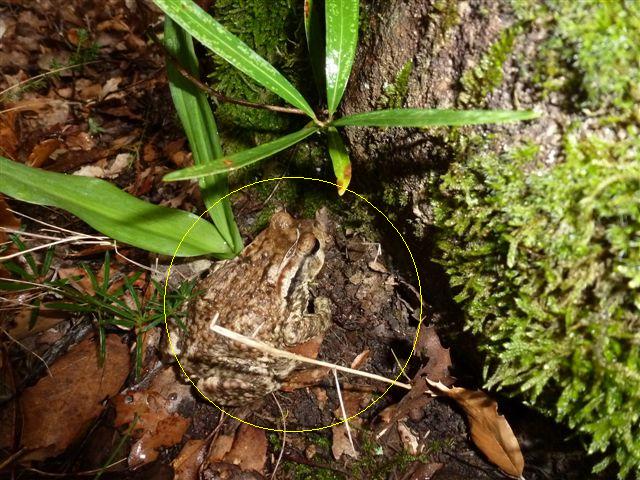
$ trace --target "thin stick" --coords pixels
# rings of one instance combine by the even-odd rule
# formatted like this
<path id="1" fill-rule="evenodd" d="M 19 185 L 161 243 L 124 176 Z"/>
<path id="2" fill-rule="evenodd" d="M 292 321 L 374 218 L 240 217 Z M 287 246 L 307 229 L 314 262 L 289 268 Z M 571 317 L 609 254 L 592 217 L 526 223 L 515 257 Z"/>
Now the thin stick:
<path id="1" fill-rule="evenodd" d="M 275 464 L 271 475 L 271 479 L 274 479 L 278 468 L 283 456 L 285 450 L 286 442 L 286 436 L 287 432 L 286 427 L 286 415 L 285 415 L 281 405 L 276 396 L 275 393 L 271 393 L 279 410 L 282 418 L 282 422 L 283 426 L 282 431 L 283 434 L 282 439 L 282 446 L 279 455 Z"/>
<path id="2" fill-rule="evenodd" d="M 393 380 L 382 376 L 326 362 L 309 358 L 304 356 L 281 350 L 259 341 L 249 338 L 218 325 L 211 325 L 210 330 L 216 333 L 254 348 L 272 355 L 296 361 L 325 367 L 338 370 L 342 372 L 360 376 L 394 385 L 409 390 L 413 389 L 411 385 Z"/>
<path id="3" fill-rule="evenodd" d="M 357 452 L 356 452 L 348 420 L 348 416 L 345 408 L 337 374 L 337 371 L 334 367 L 332 370 L 335 380 L 336 390 L 338 397 L 344 423 L 348 438 L 353 451 L 354 457 L 357 457 Z"/>
<path id="4" fill-rule="evenodd" d="M 148 32 L 154 42 L 161 46 L 167 58 L 184 77 L 200 89 L 222 102 L 234 104 L 252 108 L 292 114 L 308 116 L 305 112 L 299 109 L 290 107 L 284 107 L 266 104 L 261 104 L 234 98 L 228 97 L 220 92 L 213 89 L 195 77 L 183 67 L 179 61 L 166 47 L 153 31 Z"/>

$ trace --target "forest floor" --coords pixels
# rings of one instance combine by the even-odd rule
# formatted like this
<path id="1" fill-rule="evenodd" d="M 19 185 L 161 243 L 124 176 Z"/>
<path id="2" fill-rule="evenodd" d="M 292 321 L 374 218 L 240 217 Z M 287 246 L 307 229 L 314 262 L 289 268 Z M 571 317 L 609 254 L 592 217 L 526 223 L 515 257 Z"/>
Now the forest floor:
<path id="1" fill-rule="evenodd" d="M 66 212 L 0 198 L 1 278 L 30 283 L 30 288 L 1 293 L 0 476 L 11 478 L 289 478 L 498 479 L 518 470 L 518 444 L 524 455 L 525 479 L 584 478 L 591 466 L 577 442 L 566 442 L 568 432 L 516 402 L 490 396 L 476 389 L 481 380 L 460 387 L 449 351 L 457 346 L 443 347 L 421 300 L 414 273 L 395 270 L 391 254 L 362 234 L 343 226 L 339 215 L 331 213 L 332 242 L 313 293 L 331 298 L 334 324 L 320 345 L 302 354 L 412 384 L 412 391 L 340 374 L 340 394 L 328 368 L 315 378 L 304 372 L 284 390 L 250 407 L 228 412 L 262 428 L 256 428 L 227 416 L 177 377 L 176 368 L 160 357 L 165 334 L 161 287 L 169 260 L 132 248 L 90 243 L 88 236 L 72 242 L 69 237 L 96 233 Z M 35 168 L 106 179 L 131 194 L 154 203 L 190 211 L 202 209 L 196 184 L 163 184 L 162 175 L 190 163 L 189 147 L 172 107 L 162 50 L 148 36 L 149 29 L 161 33 L 160 15 L 141 2 L 123 0 L 25 3 L 11 0 L 0 3 L 0 154 Z M 231 200 L 246 244 L 253 238 L 260 212 L 276 198 L 269 193 L 250 188 Z M 39 306 L 60 298 L 59 281 L 67 278 L 74 291 L 63 293 L 81 303 L 98 298 L 100 304 L 88 313 Z M 210 261 L 182 261 L 176 268 L 185 281 L 193 280 L 210 265 Z M 133 325 L 109 321 L 107 314 L 115 303 L 141 321 Z M 171 283 L 176 316 L 190 296 L 175 279 Z M 20 253 L 61 239 L 58 246 Z M 365 410 L 345 426 L 341 419 Z M 439 384 L 428 387 L 425 377 Z M 106 355 L 100 362 L 99 344 Z"/>

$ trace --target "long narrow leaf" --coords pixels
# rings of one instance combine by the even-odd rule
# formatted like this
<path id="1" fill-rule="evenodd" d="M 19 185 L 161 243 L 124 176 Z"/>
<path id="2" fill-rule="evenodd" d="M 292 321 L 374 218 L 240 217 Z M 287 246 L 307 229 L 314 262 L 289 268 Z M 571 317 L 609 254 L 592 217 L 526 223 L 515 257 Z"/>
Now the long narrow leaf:
<path id="1" fill-rule="evenodd" d="M 345 90 L 351 71 L 356 50 L 358 34 L 359 0 L 325 0 L 326 44 L 326 57 L 325 66 L 327 89 L 327 98 L 329 113 L 332 114 L 336 111 Z"/>
<path id="2" fill-rule="evenodd" d="M 193 214 L 181 210 L 158 206 L 141 200 L 100 179 L 55 173 L 25 166 L 0 156 L 0 192 L 16 199 L 35 204 L 58 207 L 68 211 L 85 221 L 96 230 L 117 240 L 149 251 L 167 255 L 172 255 L 182 237 L 198 218 Z M 210 223 L 200 219 L 193 227 L 180 248 L 178 255 L 186 257 L 207 254 L 212 254 L 222 258 L 233 257 L 230 247 Z"/>
<path id="3" fill-rule="evenodd" d="M 237 37 L 231 33 L 206 12 L 190 0 L 153 0 L 156 5 L 197 40 L 247 75 L 291 104 L 299 108 L 312 118 L 316 118 L 314 112 L 302 95 L 281 73 Z"/>
<path id="4" fill-rule="evenodd" d="M 386 127 L 394 126 L 401 127 L 453 126 L 493 123 L 499 123 L 532 119 L 539 117 L 538 113 L 531 111 L 487 110 L 461 110 L 427 109 L 388 109 L 356 114 L 340 118 L 331 124 L 335 126 L 363 126 Z"/>
<path id="5" fill-rule="evenodd" d="M 341 136 L 339 132 L 333 127 L 329 127 L 327 131 L 328 141 L 328 149 L 332 162 L 333 168 L 337 181 L 339 195 L 343 195 L 347 188 L 350 182 L 352 173 L 352 168 L 349 156 Z"/>
<path id="6" fill-rule="evenodd" d="M 191 82 L 187 81 L 169 59 L 167 69 L 170 89 L 174 104 L 190 144 L 195 165 L 205 164 L 223 156 L 216 123 L 206 95 Z M 227 175 L 221 174 L 200 179 L 199 184 L 202 197 L 212 221 L 224 239 L 238 252 L 242 249 L 242 240 L 233 216 L 229 199 L 220 200 L 228 193 Z M 199 78 L 199 67 L 191 36 L 167 16 L 165 22 L 164 37 L 166 47 L 192 75 Z"/>
<path id="7" fill-rule="evenodd" d="M 215 174 L 236 170 L 250 165 L 275 154 L 301 141 L 319 130 L 317 126 L 311 126 L 262 145 L 227 156 L 208 164 L 190 167 L 172 172 L 164 176 L 163 180 L 168 181 L 173 181 L 193 179 Z"/>
<path id="8" fill-rule="evenodd" d="M 304 22 L 308 51 L 314 79 L 319 94 L 323 95 L 325 91 L 325 44 L 323 27 L 324 23 L 324 10 L 322 7 L 323 0 L 304 0 Z"/>

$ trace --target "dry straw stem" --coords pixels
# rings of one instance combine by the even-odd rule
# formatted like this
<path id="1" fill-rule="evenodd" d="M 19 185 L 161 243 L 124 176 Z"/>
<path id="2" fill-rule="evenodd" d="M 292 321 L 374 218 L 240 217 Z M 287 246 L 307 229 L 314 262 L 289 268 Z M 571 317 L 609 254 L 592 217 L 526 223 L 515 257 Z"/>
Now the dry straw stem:
<path id="1" fill-rule="evenodd" d="M 387 383 L 409 390 L 413 387 L 408 384 L 400 382 L 378 375 L 322 361 L 309 358 L 304 356 L 281 350 L 259 341 L 247 337 L 217 325 L 214 325 L 210 327 L 213 332 L 269 354 L 287 359 L 306 363 L 324 367 L 359 376 L 365 377 L 370 379 Z"/>

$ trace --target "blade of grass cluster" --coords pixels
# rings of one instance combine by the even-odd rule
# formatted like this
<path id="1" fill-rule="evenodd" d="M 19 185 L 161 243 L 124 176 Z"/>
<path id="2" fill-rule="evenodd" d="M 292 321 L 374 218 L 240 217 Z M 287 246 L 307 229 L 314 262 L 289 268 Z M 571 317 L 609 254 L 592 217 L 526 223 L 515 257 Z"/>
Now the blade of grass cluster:
<path id="1" fill-rule="evenodd" d="M 325 74 L 324 63 L 325 47 L 323 26 L 324 24 L 324 10 L 322 7 L 323 0 L 304 0 L 304 22 L 308 51 L 314 79 L 319 94 L 323 95 L 325 88 Z"/>
<path id="2" fill-rule="evenodd" d="M 298 131 L 262 145 L 230 155 L 224 157 L 207 164 L 190 167 L 172 172 L 164 176 L 163 180 L 168 181 L 188 180 L 235 170 L 245 167 L 271 156 L 301 141 L 319 130 L 317 126 L 308 126 Z"/>
<path id="3" fill-rule="evenodd" d="M 114 239 L 145 250 L 166 255 L 172 255 L 182 237 L 198 218 L 195 214 L 181 210 L 158 206 L 139 199 L 100 179 L 56 173 L 29 167 L 0 156 L 0 193 L 25 202 L 61 208 L 77 216 L 99 232 Z M 233 257 L 231 248 L 211 223 L 199 219 L 195 224 L 176 255 L 185 257 L 210 254 L 223 258 Z"/>
<path id="4" fill-rule="evenodd" d="M 328 142 L 328 149 L 332 162 L 333 168 L 337 181 L 339 195 L 343 195 L 347 188 L 351 180 L 352 168 L 349 156 L 341 136 L 339 132 L 333 127 L 329 127 L 327 130 Z"/>
<path id="5" fill-rule="evenodd" d="M 332 125 L 338 126 L 407 127 L 452 126 L 508 122 L 532 119 L 539 117 L 538 113 L 531 111 L 487 110 L 456 110 L 434 109 L 388 109 L 356 114 L 343 117 L 333 122 Z"/>
<path id="6" fill-rule="evenodd" d="M 182 75 L 169 59 L 167 63 L 167 71 L 172 98 L 192 150 L 195 165 L 205 164 L 223 156 L 216 123 L 206 95 L 196 86 Z M 199 179 L 199 186 L 203 200 L 208 210 L 209 215 L 222 236 L 233 248 L 235 252 L 240 252 L 244 246 L 234 218 L 229 199 L 221 200 L 228 192 L 228 182 L 225 174 Z M 164 37 L 167 50 L 195 77 L 199 78 L 199 67 L 191 36 L 167 16 L 164 25 Z"/>
<path id="7" fill-rule="evenodd" d="M 336 111 L 345 90 L 352 68 L 358 37 L 359 0 L 325 0 L 326 46 L 325 72 L 326 78 L 328 107 L 330 116 Z"/>
<path id="8" fill-rule="evenodd" d="M 281 73 L 237 37 L 227 30 L 211 16 L 191 0 L 153 0 L 155 4 L 192 36 L 215 53 L 259 83 L 305 113 L 312 118 L 316 118 L 314 112 L 302 95 Z"/>

